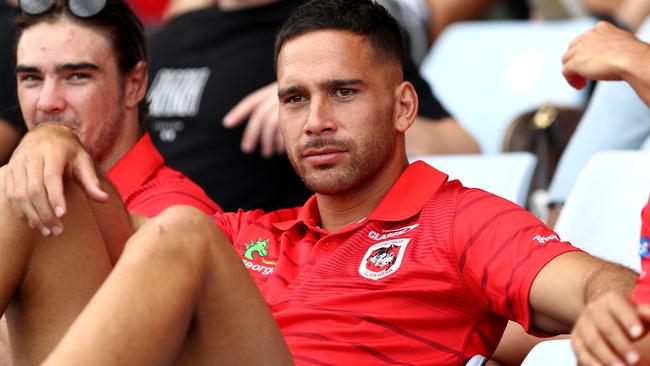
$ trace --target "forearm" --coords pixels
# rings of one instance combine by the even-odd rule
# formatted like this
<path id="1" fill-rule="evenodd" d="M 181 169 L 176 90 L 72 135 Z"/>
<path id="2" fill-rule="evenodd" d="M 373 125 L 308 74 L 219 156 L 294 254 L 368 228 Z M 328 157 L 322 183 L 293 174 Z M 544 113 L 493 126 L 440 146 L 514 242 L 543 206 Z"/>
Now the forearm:
<path id="1" fill-rule="evenodd" d="M 530 290 L 530 304 L 532 311 L 531 318 L 534 328 L 552 334 L 558 334 L 569 333 L 579 317 L 585 310 L 589 304 L 606 294 L 617 292 L 629 296 L 635 284 L 637 274 L 628 268 L 599 259 L 582 252 L 569 252 L 556 257 L 539 272 Z"/>
<path id="2" fill-rule="evenodd" d="M 89 204 L 96 221 L 99 231 L 103 237 L 104 242 L 112 264 L 115 265 L 123 250 L 125 244 L 130 236 L 134 233 L 136 226 L 117 191 L 109 180 L 102 174 L 98 174 L 101 181 L 101 188 L 110 195 L 108 202 L 97 202 L 89 199 Z"/>
<path id="3" fill-rule="evenodd" d="M 650 60 L 650 44 L 639 42 L 639 52 L 633 56 L 623 69 L 622 77 L 626 80 L 644 102 L 650 107 L 650 67 L 648 67 L 648 60 Z"/>
<path id="4" fill-rule="evenodd" d="M 584 282 L 582 302 L 584 306 L 596 300 L 607 293 L 618 292 L 630 296 L 636 283 L 637 274 L 628 268 L 618 264 L 604 261 L 599 261 L 598 266 L 593 267 Z"/>

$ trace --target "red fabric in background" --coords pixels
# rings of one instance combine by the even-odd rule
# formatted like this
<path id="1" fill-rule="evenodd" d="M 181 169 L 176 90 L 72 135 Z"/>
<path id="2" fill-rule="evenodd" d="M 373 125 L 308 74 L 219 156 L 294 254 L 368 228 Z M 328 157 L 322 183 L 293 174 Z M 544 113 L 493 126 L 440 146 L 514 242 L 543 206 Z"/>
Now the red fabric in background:
<path id="1" fill-rule="evenodd" d="M 133 10 L 140 18 L 145 25 L 155 25 L 160 23 L 163 12 L 167 5 L 168 0 L 126 0 Z"/>

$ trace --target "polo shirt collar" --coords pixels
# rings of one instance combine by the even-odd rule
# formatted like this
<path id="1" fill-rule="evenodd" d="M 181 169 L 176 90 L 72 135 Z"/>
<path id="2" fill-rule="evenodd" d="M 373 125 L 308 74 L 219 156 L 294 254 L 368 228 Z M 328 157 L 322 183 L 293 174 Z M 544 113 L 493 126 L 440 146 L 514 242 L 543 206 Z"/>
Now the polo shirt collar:
<path id="1" fill-rule="evenodd" d="M 107 175 L 110 180 L 114 185 L 121 197 L 126 197 L 139 188 L 153 176 L 164 163 L 163 158 L 153 144 L 148 133 L 145 133 L 142 137 L 109 171 Z"/>
<path id="2" fill-rule="evenodd" d="M 407 167 L 369 216 L 367 220 L 386 221 L 403 221 L 419 213 L 425 204 L 431 197 L 448 179 L 448 175 L 421 161 L 416 161 Z M 275 223 L 275 227 L 281 230 L 288 230 L 299 222 L 309 226 L 313 226 L 320 221 L 320 214 L 318 210 L 316 195 L 313 195 L 305 204 L 300 211 L 296 219 Z"/>

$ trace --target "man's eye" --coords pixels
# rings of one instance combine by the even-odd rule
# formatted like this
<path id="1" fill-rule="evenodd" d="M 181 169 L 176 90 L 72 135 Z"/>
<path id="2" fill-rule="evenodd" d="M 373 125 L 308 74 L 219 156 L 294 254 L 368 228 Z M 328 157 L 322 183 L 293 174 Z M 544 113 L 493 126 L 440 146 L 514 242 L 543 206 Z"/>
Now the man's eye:
<path id="1" fill-rule="evenodd" d="M 73 73 L 68 76 L 68 79 L 73 80 L 79 80 L 88 79 L 89 77 L 89 75 L 84 73 Z"/>
<path id="2" fill-rule="evenodd" d="M 345 98 L 354 95 L 354 91 L 352 89 L 340 88 L 336 90 L 336 96 Z"/>
<path id="3" fill-rule="evenodd" d="M 306 99 L 304 96 L 296 95 L 297 96 L 292 96 L 287 99 L 287 102 L 291 104 L 295 104 L 300 103 L 306 101 Z"/>
<path id="4" fill-rule="evenodd" d="M 22 82 L 34 82 L 42 80 L 42 78 L 41 77 L 37 75 L 32 75 L 29 74 L 25 75 L 21 75 L 18 79 Z"/>

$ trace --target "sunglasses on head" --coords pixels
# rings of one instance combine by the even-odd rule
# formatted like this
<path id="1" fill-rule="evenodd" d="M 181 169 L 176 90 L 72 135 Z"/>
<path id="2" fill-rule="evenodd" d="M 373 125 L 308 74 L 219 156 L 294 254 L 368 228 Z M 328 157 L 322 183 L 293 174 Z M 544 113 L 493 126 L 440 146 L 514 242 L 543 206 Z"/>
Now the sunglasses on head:
<path id="1" fill-rule="evenodd" d="M 86 18 L 94 16 L 103 10 L 108 0 L 67 0 L 67 8 L 72 14 L 80 18 Z M 57 0 L 20 0 L 19 3 L 20 9 L 27 14 L 32 15 L 38 15 L 47 12 L 54 4 Z"/>

